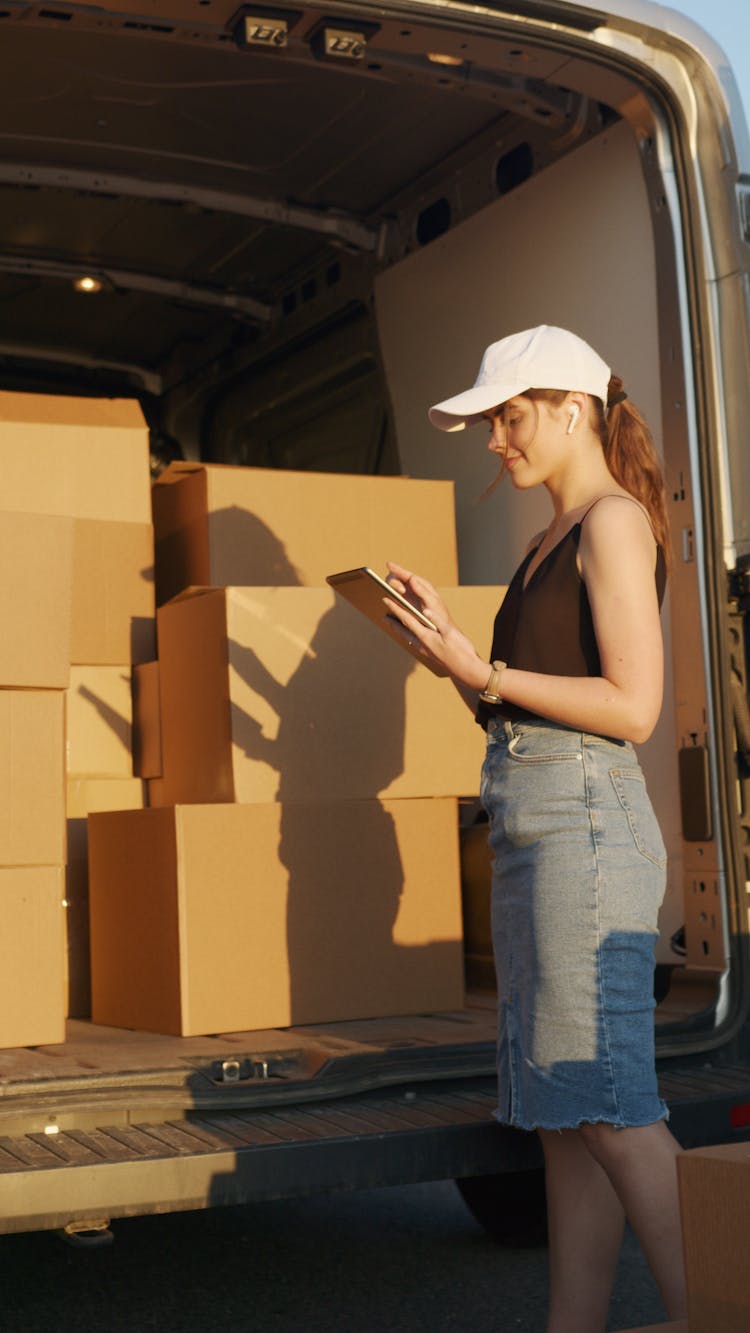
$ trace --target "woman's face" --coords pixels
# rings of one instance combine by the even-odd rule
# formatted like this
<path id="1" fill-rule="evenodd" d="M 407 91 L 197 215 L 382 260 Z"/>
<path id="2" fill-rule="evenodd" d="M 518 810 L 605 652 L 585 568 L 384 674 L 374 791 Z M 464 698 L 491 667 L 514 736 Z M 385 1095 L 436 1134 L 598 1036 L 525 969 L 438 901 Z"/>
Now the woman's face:
<path id="1" fill-rule="evenodd" d="M 503 460 L 505 470 L 510 474 L 513 485 L 519 489 L 526 489 L 548 481 L 570 457 L 569 439 L 565 433 L 563 412 L 544 400 L 535 401 L 520 395 L 485 414 L 490 427 L 489 450 Z"/>

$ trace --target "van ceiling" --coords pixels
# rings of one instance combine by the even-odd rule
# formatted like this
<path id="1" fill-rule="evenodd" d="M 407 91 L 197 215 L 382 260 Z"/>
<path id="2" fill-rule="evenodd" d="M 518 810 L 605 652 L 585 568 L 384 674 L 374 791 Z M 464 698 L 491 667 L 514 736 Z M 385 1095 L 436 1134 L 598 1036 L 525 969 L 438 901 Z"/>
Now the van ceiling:
<path id="1" fill-rule="evenodd" d="M 311 325 L 379 265 L 393 261 L 601 127 L 606 112 L 556 84 L 560 54 L 461 31 L 429 29 L 397 16 L 368 22 L 339 13 L 259 7 L 265 21 L 287 20 L 286 45 L 265 50 L 246 44 L 244 19 L 258 10 L 237 11 L 221 0 L 158 0 L 147 14 L 110 3 L 95 8 L 4 4 L 2 11 L 3 67 L 0 149 L 0 383 L 7 387 L 100 393 L 159 393 L 204 360 L 273 343 L 286 319 Z M 332 25 L 366 39 L 362 57 L 325 57 L 320 50 Z M 102 284 L 97 294 L 76 291 L 74 281 L 89 277 Z M 434 63 L 428 53 L 447 54 L 460 64 Z"/>

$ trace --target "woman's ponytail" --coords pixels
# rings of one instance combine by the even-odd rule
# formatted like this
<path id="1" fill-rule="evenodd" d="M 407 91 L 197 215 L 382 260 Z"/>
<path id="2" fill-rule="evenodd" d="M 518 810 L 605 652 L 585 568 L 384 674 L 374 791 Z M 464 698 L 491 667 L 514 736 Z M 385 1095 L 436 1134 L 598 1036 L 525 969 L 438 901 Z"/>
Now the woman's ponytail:
<path id="1" fill-rule="evenodd" d="M 598 430 L 608 468 L 617 482 L 642 503 L 649 515 L 656 540 L 663 551 L 666 564 L 670 565 L 670 536 L 664 482 L 660 463 L 648 426 L 637 408 L 624 393 L 622 379 L 612 374 L 608 388 L 608 408 L 606 415 L 598 399 L 592 400 L 598 415 Z"/>

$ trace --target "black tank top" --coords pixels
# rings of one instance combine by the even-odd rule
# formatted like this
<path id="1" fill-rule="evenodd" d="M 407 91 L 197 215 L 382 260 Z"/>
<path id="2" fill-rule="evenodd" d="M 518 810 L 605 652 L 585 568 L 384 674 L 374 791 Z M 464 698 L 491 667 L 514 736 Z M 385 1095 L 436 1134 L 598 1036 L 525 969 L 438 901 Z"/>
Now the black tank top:
<path id="1" fill-rule="evenodd" d="M 601 676 L 601 666 L 587 591 L 577 566 L 577 555 L 583 521 L 590 510 L 583 516 L 548 553 L 533 572 L 527 586 L 523 586 L 526 572 L 540 543 L 529 551 L 514 575 L 495 619 L 491 653 L 491 661 L 500 660 L 517 669 L 558 676 Z M 509 703 L 493 706 L 480 701 L 475 720 L 485 728 L 491 716 L 519 720 L 536 715 Z M 658 599 L 661 607 L 666 583 L 666 569 L 663 552 L 660 546 L 657 551 L 656 580 Z"/>

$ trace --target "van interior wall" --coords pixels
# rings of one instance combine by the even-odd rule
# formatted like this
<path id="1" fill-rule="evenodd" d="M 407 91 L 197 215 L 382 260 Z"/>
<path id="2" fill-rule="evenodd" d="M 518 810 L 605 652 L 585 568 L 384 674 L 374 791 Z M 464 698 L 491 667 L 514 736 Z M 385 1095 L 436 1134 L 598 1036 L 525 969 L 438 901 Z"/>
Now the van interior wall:
<path id="1" fill-rule="evenodd" d="M 416 477 L 455 480 L 460 575 L 462 584 L 507 583 L 531 536 L 549 522 L 547 497 L 537 493 L 515 494 L 507 481 L 485 502 L 479 499 L 497 472 L 487 449 L 484 426 L 446 435 L 430 427 L 427 406 L 473 384 L 484 346 L 513 331 L 545 323 L 573 328 L 605 356 L 649 421 L 660 448 L 661 397 L 656 272 L 650 212 L 637 144 L 627 123 L 620 122 L 377 277 L 375 285 L 376 315 L 403 472 Z M 679 962 L 668 941 L 684 920 L 682 893 L 682 848 L 670 641 L 669 598 L 663 612 L 666 651 L 665 696 L 660 723 L 640 754 L 669 854 L 669 884 L 660 919 L 659 961 Z"/>

